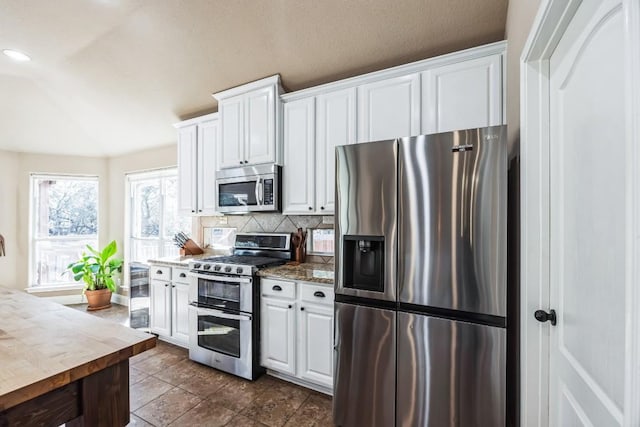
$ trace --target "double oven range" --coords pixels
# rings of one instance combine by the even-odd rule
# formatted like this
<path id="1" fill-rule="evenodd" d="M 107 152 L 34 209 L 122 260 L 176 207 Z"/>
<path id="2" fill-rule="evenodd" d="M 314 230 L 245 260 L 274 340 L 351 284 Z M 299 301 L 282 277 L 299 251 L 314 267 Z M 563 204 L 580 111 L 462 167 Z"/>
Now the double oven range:
<path id="1" fill-rule="evenodd" d="M 190 261 L 189 266 L 190 270 L 189 309 L 189 358 L 195 361 L 252 380 L 256 378 L 263 372 L 259 365 L 260 312 L 260 294 L 259 279 L 256 274 L 259 269 L 284 263 L 291 259 L 290 234 L 284 233 L 237 233 L 233 255 L 214 257 Z"/>

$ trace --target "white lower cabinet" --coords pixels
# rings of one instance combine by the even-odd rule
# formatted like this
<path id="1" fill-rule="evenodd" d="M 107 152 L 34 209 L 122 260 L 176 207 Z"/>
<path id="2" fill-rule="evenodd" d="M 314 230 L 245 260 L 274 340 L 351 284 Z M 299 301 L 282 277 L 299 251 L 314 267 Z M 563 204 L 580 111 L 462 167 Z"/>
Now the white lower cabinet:
<path id="1" fill-rule="evenodd" d="M 186 279 L 187 269 L 173 268 L 173 277 L 184 277 L 184 280 L 180 279 L 172 280 L 172 267 L 150 265 L 150 330 L 164 340 L 184 347 L 188 346 L 189 337 L 188 312 L 188 295 L 189 285 Z"/>
<path id="2" fill-rule="evenodd" d="M 333 384 L 333 286 L 312 284 L 304 282 L 294 282 L 270 279 L 261 279 L 261 365 L 293 382 L 315 388 L 330 394 Z"/>

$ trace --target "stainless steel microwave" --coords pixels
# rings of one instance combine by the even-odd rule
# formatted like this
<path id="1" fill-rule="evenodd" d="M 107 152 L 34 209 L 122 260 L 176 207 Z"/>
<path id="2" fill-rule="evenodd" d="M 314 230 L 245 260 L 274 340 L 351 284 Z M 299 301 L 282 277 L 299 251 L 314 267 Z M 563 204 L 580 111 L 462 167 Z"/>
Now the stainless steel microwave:
<path id="1" fill-rule="evenodd" d="M 281 183 L 281 167 L 273 164 L 263 164 L 254 166 L 226 169 L 217 172 L 216 176 L 217 198 L 217 211 L 221 213 L 270 212 L 280 211 L 281 207 L 280 195 Z"/>

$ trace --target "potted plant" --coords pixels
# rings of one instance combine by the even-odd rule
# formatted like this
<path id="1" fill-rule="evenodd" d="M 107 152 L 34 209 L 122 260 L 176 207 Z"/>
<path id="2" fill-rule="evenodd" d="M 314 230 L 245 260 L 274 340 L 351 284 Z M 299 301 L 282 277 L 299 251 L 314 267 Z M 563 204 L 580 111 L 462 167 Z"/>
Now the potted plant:
<path id="1" fill-rule="evenodd" d="M 113 258 L 117 251 L 116 241 L 112 240 L 102 251 L 98 251 L 87 244 L 88 253 L 84 252 L 79 260 L 72 263 L 67 266 L 67 270 L 72 272 L 74 280 L 79 281 L 82 279 L 85 283 L 83 291 L 87 298 L 88 306 L 87 310 L 92 311 L 111 307 L 110 301 L 112 293 L 116 291 L 115 275 L 122 270 L 123 259 Z"/>

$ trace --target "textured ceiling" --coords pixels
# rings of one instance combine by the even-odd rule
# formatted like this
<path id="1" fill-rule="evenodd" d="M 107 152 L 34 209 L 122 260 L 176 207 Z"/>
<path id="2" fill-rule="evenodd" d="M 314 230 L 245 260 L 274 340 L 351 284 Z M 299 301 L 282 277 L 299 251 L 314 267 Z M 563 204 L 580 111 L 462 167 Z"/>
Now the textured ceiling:
<path id="1" fill-rule="evenodd" d="M 17 63 L 0 54 L 0 150 L 102 156 L 111 156 L 175 142 L 174 122 L 218 109 L 212 93 L 277 73 L 281 74 L 285 90 L 291 91 L 503 39 L 508 0 L 93 0 L 0 0 L 0 49 L 11 48 L 23 51 L 33 58 L 31 62 Z"/>

